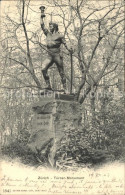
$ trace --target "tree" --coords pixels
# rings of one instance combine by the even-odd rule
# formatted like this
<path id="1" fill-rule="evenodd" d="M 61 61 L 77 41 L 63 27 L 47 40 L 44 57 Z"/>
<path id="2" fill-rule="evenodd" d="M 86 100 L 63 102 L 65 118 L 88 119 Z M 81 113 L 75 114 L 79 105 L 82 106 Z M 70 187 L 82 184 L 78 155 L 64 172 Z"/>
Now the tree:
<path id="1" fill-rule="evenodd" d="M 106 4 L 97 3 L 92 7 L 90 2 L 86 2 L 81 0 L 77 0 L 75 4 L 74 1 L 69 1 L 65 5 L 65 1 L 59 1 L 61 2 L 53 1 L 52 6 L 49 3 L 49 1 L 44 1 L 44 3 L 49 5 L 50 7 L 55 6 L 60 14 L 52 13 L 56 19 L 58 14 L 58 19 L 59 23 L 63 21 L 63 27 L 67 41 L 68 43 L 75 42 L 74 63 L 75 63 L 74 67 L 77 72 L 74 76 L 79 76 L 81 81 L 76 87 L 77 93 L 77 98 L 80 103 L 83 103 L 86 98 L 87 94 L 96 88 L 105 74 L 111 76 L 114 71 L 119 68 L 122 68 L 123 59 L 120 59 L 116 56 L 123 56 L 123 45 L 122 43 L 124 30 L 123 26 L 124 14 L 123 6 L 124 6 L 122 1 L 118 2 L 113 1 L 111 4 L 108 0 Z M 18 2 L 17 8 L 19 12 L 16 21 L 7 15 L 5 24 L 7 29 L 3 32 L 7 32 L 8 36 L 7 38 L 4 37 L 4 41 L 7 40 L 9 43 L 6 53 L 11 54 L 4 59 L 8 58 L 15 64 L 21 66 L 31 78 L 31 83 L 26 84 L 26 86 L 41 88 L 40 76 L 36 72 L 36 63 L 34 60 L 33 47 L 36 47 L 42 50 L 41 52 L 43 53 L 45 49 L 44 45 L 40 43 L 39 26 L 36 31 L 32 29 L 32 19 L 31 15 L 34 11 L 34 6 L 30 5 L 30 1 L 23 1 Z M 82 91 L 84 87 L 84 95 L 80 96 L 80 94 Z M 18 54 L 16 58 L 14 58 L 15 50 Z M 70 59 L 68 59 L 68 63 L 70 63 Z M 70 69 L 70 66 L 67 68 Z"/>

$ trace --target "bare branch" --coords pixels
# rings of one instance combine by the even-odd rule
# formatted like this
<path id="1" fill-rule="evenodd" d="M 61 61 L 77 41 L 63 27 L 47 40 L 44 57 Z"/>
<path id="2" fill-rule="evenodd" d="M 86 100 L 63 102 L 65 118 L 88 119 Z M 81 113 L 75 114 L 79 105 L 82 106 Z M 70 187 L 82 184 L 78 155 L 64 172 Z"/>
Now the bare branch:
<path id="1" fill-rule="evenodd" d="M 108 72 L 104 74 L 103 74 L 102 78 L 103 77 L 113 72 L 117 69 L 118 65 L 118 63 L 113 69 Z"/>
<path id="2" fill-rule="evenodd" d="M 29 41 L 27 32 L 24 20 L 24 16 L 25 4 L 25 0 L 23 0 L 22 13 L 22 23 L 24 31 L 27 44 L 26 43 L 27 47 L 27 55 L 29 63 L 30 68 L 30 72 L 32 72 L 32 77 L 33 75 L 34 80 L 40 89 L 41 87 L 41 85 L 38 79 L 35 74 L 33 66 L 32 59 L 30 54 Z"/>

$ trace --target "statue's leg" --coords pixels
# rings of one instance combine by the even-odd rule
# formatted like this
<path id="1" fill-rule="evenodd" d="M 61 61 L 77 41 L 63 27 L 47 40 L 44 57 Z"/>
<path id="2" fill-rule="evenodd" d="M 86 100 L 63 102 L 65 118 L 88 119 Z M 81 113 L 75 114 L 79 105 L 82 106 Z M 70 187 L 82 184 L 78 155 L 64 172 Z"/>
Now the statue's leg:
<path id="1" fill-rule="evenodd" d="M 51 56 L 48 56 L 47 60 L 46 58 L 42 65 L 42 73 L 47 86 L 47 88 L 51 89 L 50 79 L 49 78 L 48 72 L 49 66 L 50 68 L 53 64 L 53 60 Z"/>
<path id="2" fill-rule="evenodd" d="M 59 56 L 61 55 L 57 54 L 57 56 L 56 54 L 54 60 L 57 66 L 61 79 L 61 80 L 64 90 L 66 90 L 66 80 L 64 72 L 63 62 L 63 58 Z"/>

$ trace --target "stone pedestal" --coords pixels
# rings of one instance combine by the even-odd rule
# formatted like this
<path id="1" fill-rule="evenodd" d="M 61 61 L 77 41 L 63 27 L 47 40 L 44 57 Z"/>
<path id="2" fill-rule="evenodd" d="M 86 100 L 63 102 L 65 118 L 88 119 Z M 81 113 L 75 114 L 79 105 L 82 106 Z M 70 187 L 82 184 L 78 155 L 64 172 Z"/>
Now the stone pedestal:
<path id="1" fill-rule="evenodd" d="M 65 131 L 71 129 L 77 129 L 78 127 L 81 123 L 81 112 L 79 102 L 78 104 L 75 100 L 74 102 L 74 96 L 70 95 L 58 94 L 53 94 L 55 93 L 47 95 L 42 96 L 40 101 L 34 104 L 33 107 L 34 114 L 32 122 L 32 129 L 30 141 L 29 145 L 30 147 L 34 152 L 43 150 L 42 149 L 42 148 L 51 142 L 51 148 L 49 156 L 49 161 L 52 166 L 54 165 L 54 158 L 56 151 L 59 147 L 61 138 L 65 135 Z"/>

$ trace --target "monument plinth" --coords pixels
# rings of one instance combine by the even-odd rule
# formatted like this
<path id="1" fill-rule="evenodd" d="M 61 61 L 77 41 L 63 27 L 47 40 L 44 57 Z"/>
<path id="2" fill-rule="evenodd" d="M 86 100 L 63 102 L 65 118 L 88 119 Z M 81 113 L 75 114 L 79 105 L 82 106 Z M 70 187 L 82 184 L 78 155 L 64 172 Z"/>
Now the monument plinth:
<path id="1" fill-rule="evenodd" d="M 78 127 L 81 123 L 81 112 L 80 105 L 78 102 L 74 101 L 74 97 L 73 95 L 59 94 L 49 94 L 49 96 L 41 96 L 41 97 L 40 101 L 34 104 L 32 108 L 33 108 L 33 112 L 34 114 L 32 122 L 32 129 L 30 141 L 29 145 L 30 147 L 34 152 L 42 150 L 43 146 L 51 142 L 52 146 L 49 156 L 51 162 L 53 161 L 52 165 L 53 163 L 54 165 L 54 156 L 60 145 L 60 141 L 65 135 L 65 131 L 73 129 L 77 129 Z"/>

